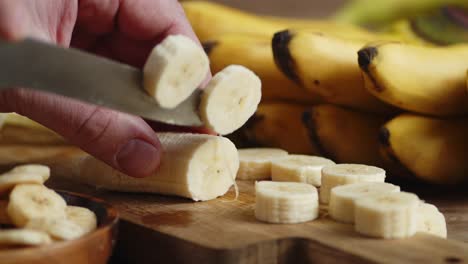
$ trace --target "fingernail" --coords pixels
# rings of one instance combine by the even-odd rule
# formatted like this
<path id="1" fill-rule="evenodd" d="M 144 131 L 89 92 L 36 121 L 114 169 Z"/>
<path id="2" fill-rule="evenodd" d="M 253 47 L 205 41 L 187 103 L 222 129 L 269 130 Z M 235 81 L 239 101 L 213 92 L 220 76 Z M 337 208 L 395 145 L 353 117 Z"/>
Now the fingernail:
<path id="1" fill-rule="evenodd" d="M 122 171 L 127 174 L 131 176 L 138 177 L 143 177 L 148 176 L 157 169 L 160 161 L 160 151 L 154 146 L 142 140 L 138 139 L 132 139 L 123 146 L 120 150 L 116 157 L 117 162 Z"/>

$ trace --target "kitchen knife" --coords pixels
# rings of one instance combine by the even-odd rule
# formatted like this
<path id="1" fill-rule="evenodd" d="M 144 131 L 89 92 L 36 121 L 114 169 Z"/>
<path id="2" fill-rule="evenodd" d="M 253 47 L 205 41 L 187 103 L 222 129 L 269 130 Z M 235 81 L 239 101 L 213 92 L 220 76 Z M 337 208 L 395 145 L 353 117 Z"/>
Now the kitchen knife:
<path id="1" fill-rule="evenodd" d="M 30 39 L 14 42 L 8 42 L 0 39 L 0 90 L 20 87 L 45 91 L 76 99 L 97 105 L 103 106 L 156 121 L 177 125 L 192 126 L 200 126 L 203 125 L 197 113 L 200 92 L 199 88 L 187 99 L 174 109 L 165 109 L 160 107 L 153 98 L 146 94 L 142 86 L 142 70 L 133 67 L 72 48 L 65 48 Z"/>

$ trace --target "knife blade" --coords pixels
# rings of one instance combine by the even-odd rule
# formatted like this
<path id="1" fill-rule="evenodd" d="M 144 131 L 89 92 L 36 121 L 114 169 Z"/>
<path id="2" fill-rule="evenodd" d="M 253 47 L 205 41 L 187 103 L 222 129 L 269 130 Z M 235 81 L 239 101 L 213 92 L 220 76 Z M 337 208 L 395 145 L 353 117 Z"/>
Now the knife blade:
<path id="1" fill-rule="evenodd" d="M 30 39 L 26 39 L 18 42 L 8 42 L 0 39 L 0 90 L 18 87 L 40 90 L 76 99 L 97 105 L 103 106 L 156 121 L 177 125 L 192 126 L 201 126 L 202 123 L 197 113 L 200 94 L 200 89 L 196 90 L 190 97 L 174 109 L 165 109 L 160 107 L 153 98 L 146 94 L 142 86 L 142 71 L 134 67 L 72 48 L 65 48 Z"/>

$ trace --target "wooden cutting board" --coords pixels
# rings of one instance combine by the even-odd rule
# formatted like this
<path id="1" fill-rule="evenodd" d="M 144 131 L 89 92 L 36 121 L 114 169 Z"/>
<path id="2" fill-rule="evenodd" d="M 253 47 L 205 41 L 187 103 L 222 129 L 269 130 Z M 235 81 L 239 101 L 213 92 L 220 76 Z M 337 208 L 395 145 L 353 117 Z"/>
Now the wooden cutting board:
<path id="1" fill-rule="evenodd" d="M 253 213 L 254 204 L 254 190 L 252 182 L 238 182 L 240 193 L 236 201 L 233 190 L 223 197 L 212 201 L 202 202 L 194 202 L 184 199 L 146 194 L 129 194 L 104 191 L 77 184 L 52 179 L 51 187 L 87 193 L 104 199 L 116 207 L 121 213 L 120 232 L 114 258 L 114 263 L 316 263 L 336 263 L 463 263 L 468 262 L 468 245 L 462 241 L 468 241 L 468 215 L 467 198 L 454 192 L 432 200 L 423 196 L 423 198 L 440 206 L 448 221 L 450 239 L 446 240 L 421 233 L 409 239 L 391 240 L 381 240 L 362 237 L 353 231 L 353 226 L 334 222 L 323 211 L 319 219 L 309 223 L 289 225 L 266 224 L 256 220 Z"/>

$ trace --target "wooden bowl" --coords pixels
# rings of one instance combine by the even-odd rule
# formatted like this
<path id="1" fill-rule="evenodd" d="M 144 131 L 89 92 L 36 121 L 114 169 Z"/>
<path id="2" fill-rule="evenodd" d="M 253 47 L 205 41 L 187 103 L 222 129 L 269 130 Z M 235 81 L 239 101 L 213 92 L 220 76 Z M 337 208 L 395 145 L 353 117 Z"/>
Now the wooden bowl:
<path id="1" fill-rule="evenodd" d="M 107 263 L 110 256 L 117 237 L 118 214 L 116 210 L 101 200 L 91 197 L 75 193 L 63 191 L 57 191 L 66 201 L 68 205 L 72 205 L 85 207 L 91 210 L 96 214 L 98 222 L 98 228 L 94 231 L 80 238 L 70 241 L 56 242 L 52 244 L 38 247 L 31 247 L 0 250 L 0 264 L 28 264 L 32 263 L 43 264 L 65 263 L 70 264 L 82 264 L 86 263 L 101 264 Z"/>

